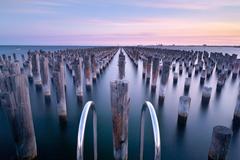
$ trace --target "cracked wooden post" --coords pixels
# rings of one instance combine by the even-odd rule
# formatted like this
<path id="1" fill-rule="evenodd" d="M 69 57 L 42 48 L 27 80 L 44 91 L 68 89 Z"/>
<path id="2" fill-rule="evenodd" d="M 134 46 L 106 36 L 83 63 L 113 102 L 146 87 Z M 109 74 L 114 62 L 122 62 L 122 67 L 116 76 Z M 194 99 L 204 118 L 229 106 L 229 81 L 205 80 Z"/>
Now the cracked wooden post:
<path id="1" fill-rule="evenodd" d="M 60 121 L 65 122 L 67 121 L 67 116 L 66 99 L 65 91 L 64 80 L 64 68 L 63 64 L 61 60 L 58 60 L 55 65 L 54 67 L 55 67 L 53 72 L 53 76 L 54 82 L 56 88 L 57 102 L 57 110 Z"/>
<path id="2" fill-rule="evenodd" d="M 35 84 L 37 89 L 41 89 L 42 87 L 42 81 L 40 73 L 40 66 L 39 57 L 39 53 L 34 53 L 32 56 L 32 68 L 33 76 L 34 84 Z"/>
<path id="3" fill-rule="evenodd" d="M 119 79 L 123 79 L 125 76 L 125 57 L 122 51 L 120 51 L 118 62 L 118 67 L 119 65 L 118 69 L 119 67 Z"/>
<path id="4" fill-rule="evenodd" d="M 158 57 L 154 57 L 153 59 L 152 70 L 152 82 L 151 87 L 152 91 L 155 91 L 156 89 L 156 84 L 159 71 L 159 58 Z"/>
<path id="5" fill-rule="evenodd" d="M 178 116 L 178 121 L 181 123 L 185 124 L 189 113 L 190 108 L 191 98 L 187 96 L 181 96 L 179 100 Z"/>
<path id="6" fill-rule="evenodd" d="M 202 103 L 204 104 L 208 104 L 210 100 L 212 89 L 211 87 L 204 86 L 202 92 Z"/>
<path id="7" fill-rule="evenodd" d="M 1 89 L 2 87 L 1 97 L 2 107 L 6 114 L 8 118 L 11 128 L 13 136 L 16 146 L 16 152 L 18 159 L 25 160 L 34 160 L 37 156 L 37 148 L 36 144 L 35 133 L 33 124 L 31 106 L 28 86 L 27 79 L 25 75 L 18 72 L 18 73 L 3 76 L 1 79 Z M 20 71 L 20 68 L 16 69 Z M 20 66 L 15 66 L 18 67 Z"/>
<path id="8" fill-rule="evenodd" d="M 91 68 L 90 59 L 89 55 L 85 55 L 84 58 L 84 70 L 86 81 L 86 88 L 87 90 L 91 90 L 92 86 L 91 72 Z"/>
<path id="9" fill-rule="evenodd" d="M 117 160 L 127 160 L 128 158 L 128 124 L 129 108 L 129 104 L 130 100 L 128 96 L 128 82 L 124 80 L 116 80 L 116 81 L 110 83 L 111 93 L 111 106 L 112 112 L 113 132 L 113 142 L 114 158 Z"/>
<path id="10" fill-rule="evenodd" d="M 75 74 L 75 78 L 73 79 L 75 79 L 76 93 L 77 98 L 79 102 L 82 102 L 83 100 L 83 92 L 82 81 L 81 68 L 82 64 L 80 59 L 76 59 L 73 65 L 73 70 Z"/>
<path id="11" fill-rule="evenodd" d="M 151 57 L 149 57 L 151 56 L 147 57 L 147 77 L 146 82 L 149 83 L 150 81 L 151 67 Z"/>
<path id="12" fill-rule="evenodd" d="M 50 101 L 51 97 L 50 81 L 49 72 L 49 62 L 47 57 L 43 56 L 40 59 L 40 65 L 41 71 L 40 69 L 41 73 L 43 86 L 43 93 L 45 97 L 46 102 L 47 101 Z"/>
<path id="13" fill-rule="evenodd" d="M 223 126 L 216 126 L 213 128 L 212 137 L 212 141 L 209 149 L 208 156 L 208 160 L 223 160 L 227 159 L 227 152 L 228 154 L 229 147 L 231 140 L 232 134 L 233 134 L 231 129 L 228 128 Z"/>

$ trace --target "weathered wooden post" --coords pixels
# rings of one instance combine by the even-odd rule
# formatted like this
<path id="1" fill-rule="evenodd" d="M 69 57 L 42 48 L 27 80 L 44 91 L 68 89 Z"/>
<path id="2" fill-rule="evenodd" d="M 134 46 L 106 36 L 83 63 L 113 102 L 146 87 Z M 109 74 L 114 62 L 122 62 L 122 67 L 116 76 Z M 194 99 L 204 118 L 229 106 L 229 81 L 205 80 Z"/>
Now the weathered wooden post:
<path id="1" fill-rule="evenodd" d="M 174 72 L 173 81 L 174 84 L 176 84 L 178 80 L 178 73 Z"/>
<path id="2" fill-rule="evenodd" d="M 207 71 L 203 70 L 201 72 L 200 84 L 203 85 L 206 77 L 206 72 Z"/>
<path id="3" fill-rule="evenodd" d="M 159 58 L 158 57 L 154 57 L 153 59 L 152 70 L 152 82 L 151 87 L 152 91 L 155 91 L 156 89 L 156 84 L 158 75 L 159 63 Z"/>
<path id="4" fill-rule="evenodd" d="M 64 77 L 64 68 L 63 64 L 61 60 L 57 61 L 59 62 L 56 62 L 53 74 L 54 83 L 56 87 L 57 103 L 57 110 L 60 121 L 65 122 L 66 122 L 67 118 L 66 98 L 65 94 Z"/>
<path id="5" fill-rule="evenodd" d="M 233 134 L 231 129 L 228 128 L 223 126 L 216 126 L 213 128 L 212 137 L 212 141 L 209 149 L 208 156 L 208 160 L 223 160 L 227 159 L 227 153 L 229 149 L 229 147 L 231 140 L 232 134 Z"/>
<path id="6" fill-rule="evenodd" d="M 179 104 L 178 115 L 178 121 L 181 123 L 185 124 L 189 113 L 190 108 L 191 98 L 187 96 L 181 96 L 179 100 Z"/>
<path id="7" fill-rule="evenodd" d="M 122 51 L 120 51 L 118 62 L 118 67 L 119 65 L 118 69 L 119 67 L 119 79 L 123 79 L 125 76 L 125 57 Z"/>
<path id="8" fill-rule="evenodd" d="M 147 60 L 144 56 L 142 60 L 143 65 L 142 78 L 145 78 L 146 77 L 147 69 Z"/>
<path id="9" fill-rule="evenodd" d="M 92 85 L 91 74 L 91 68 L 90 59 L 89 55 L 85 55 L 84 58 L 84 67 L 86 82 L 86 88 L 87 90 L 91 90 Z"/>
<path id="10" fill-rule="evenodd" d="M 75 74 L 75 79 L 76 91 L 76 95 L 79 102 L 82 102 L 83 98 L 83 93 L 82 80 L 81 71 L 81 67 L 82 65 L 80 60 L 78 59 L 77 58 L 74 62 L 73 66 L 73 70 Z"/>
<path id="11" fill-rule="evenodd" d="M 210 99 L 211 95 L 212 88 L 210 87 L 204 86 L 202 92 L 202 103 L 204 104 L 208 104 Z"/>
<path id="12" fill-rule="evenodd" d="M 37 149 L 35 137 L 35 133 L 33 124 L 29 92 L 27 80 L 25 75 L 20 73 L 16 73 L 14 74 L 6 75 L 1 78 L 1 85 L 2 89 L 1 96 L 2 107 L 6 114 L 10 123 L 11 128 L 15 143 L 16 143 L 16 151 L 18 159 L 25 160 L 25 159 L 30 160 L 34 160 L 37 156 Z M 19 70 L 21 69 L 16 69 Z"/>
<path id="13" fill-rule="evenodd" d="M 43 93 L 45 97 L 45 100 L 48 101 L 51 99 L 51 93 L 50 84 L 49 69 L 49 62 L 47 57 L 43 56 L 41 56 L 40 61 L 40 65 L 41 71 L 40 69 L 41 73 L 43 86 Z"/>
<path id="14" fill-rule="evenodd" d="M 165 60 L 164 62 L 163 60 L 163 65 L 161 77 L 161 83 L 164 85 L 166 85 L 168 80 L 170 68 L 171 62 L 169 60 Z"/>
<path id="15" fill-rule="evenodd" d="M 238 124 L 239 126 L 240 122 L 240 91 L 237 98 L 237 101 L 234 113 L 234 119 L 233 117 L 234 122 L 237 122 L 234 124 Z"/>
<path id="16" fill-rule="evenodd" d="M 42 81 L 40 73 L 40 68 L 39 57 L 39 53 L 34 53 L 32 56 L 32 68 L 33 76 L 34 84 L 35 84 L 37 89 L 41 89 L 42 87 Z"/>
<path id="17" fill-rule="evenodd" d="M 152 61 L 150 56 L 148 56 L 147 59 L 147 77 L 146 82 L 149 83 L 150 81 L 151 67 L 151 61 Z"/>
<path id="18" fill-rule="evenodd" d="M 33 81 L 33 77 L 32 66 L 32 62 L 31 57 L 30 57 L 27 64 L 27 73 L 29 82 L 32 83 Z"/>
<path id="19" fill-rule="evenodd" d="M 160 85 L 159 99 L 158 101 L 160 105 L 162 105 L 164 101 L 165 97 L 165 86 L 164 85 Z"/>
<path id="20" fill-rule="evenodd" d="M 92 72 L 92 76 L 93 82 L 95 82 L 97 78 L 97 71 L 96 73 L 97 69 L 97 65 L 95 57 L 95 54 L 92 54 L 91 56 L 91 60 Z"/>
<path id="21" fill-rule="evenodd" d="M 184 91 L 187 92 L 189 91 L 190 87 L 191 78 L 188 77 L 186 78 L 185 79 Z"/>
<path id="22" fill-rule="evenodd" d="M 218 75 L 217 87 L 217 91 L 220 92 L 225 83 L 226 75 L 225 73 L 220 73 L 219 77 Z"/>
<path id="23" fill-rule="evenodd" d="M 124 80 L 116 80 L 116 81 L 110 83 L 111 93 L 111 104 L 112 112 L 113 132 L 113 142 L 114 158 L 117 160 L 127 160 L 128 156 L 128 124 L 129 108 L 129 104 L 130 100 L 128 96 L 128 82 Z"/>

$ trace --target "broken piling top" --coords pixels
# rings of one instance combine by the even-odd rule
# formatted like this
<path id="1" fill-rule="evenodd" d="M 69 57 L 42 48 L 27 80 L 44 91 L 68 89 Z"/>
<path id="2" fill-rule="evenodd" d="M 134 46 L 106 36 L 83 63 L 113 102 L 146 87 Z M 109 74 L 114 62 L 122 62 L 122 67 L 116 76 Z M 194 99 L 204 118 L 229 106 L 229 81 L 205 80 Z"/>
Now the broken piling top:
<path id="1" fill-rule="evenodd" d="M 212 141 L 209 150 L 208 155 L 208 159 L 213 160 L 222 160 L 226 159 L 229 148 L 230 143 L 232 135 L 233 134 L 231 129 L 228 128 L 223 126 L 216 126 L 213 128 L 212 137 Z"/>
<path id="2" fill-rule="evenodd" d="M 35 133 L 33 125 L 32 115 L 31 108 L 29 92 L 27 80 L 25 75 L 21 73 L 13 73 L 0 77 L 1 89 L 2 94 L 1 95 L 1 99 L 2 107 L 5 112 L 7 116 L 9 121 L 16 146 L 16 150 L 18 159 L 27 159 L 31 160 L 37 158 L 37 149 L 35 137 Z"/>
<path id="3" fill-rule="evenodd" d="M 191 98 L 187 96 L 182 96 L 179 98 L 179 102 L 178 115 L 182 117 L 187 118 L 190 108 Z"/>
<path id="4" fill-rule="evenodd" d="M 117 159 L 122 159 L 126 160 L 128 157 L 128 126 L 129 108 L 129 104 L 130 100 L 128 96 L 128 82 L 124 80 L 117 80 L 110 83 L 111 95 L 111 108 L 112 112 L 113 132 L 113 142 L 114 158 Z"/>
<path id="5" fill-rule="evenodd" d="M 119 78 L 122 79 L 124 78 L 125 74 L 125 57 L 122 51 L 123 50 L 120 50 L 119 59 L 118 60 L 119 74 Z"/>
<path id="6" fill-rule="evenodd" d="M 211 97 L 212 87 L 204 86 L 202 92 L 202 96 L 205 98 L 210 98 Z"/>

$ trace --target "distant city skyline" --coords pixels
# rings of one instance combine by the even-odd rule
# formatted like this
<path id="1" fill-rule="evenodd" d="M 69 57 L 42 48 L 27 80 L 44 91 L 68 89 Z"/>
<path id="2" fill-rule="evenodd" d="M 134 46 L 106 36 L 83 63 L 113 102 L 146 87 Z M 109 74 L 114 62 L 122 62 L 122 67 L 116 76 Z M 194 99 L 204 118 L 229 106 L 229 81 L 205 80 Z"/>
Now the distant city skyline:
<path id="1" fill-rule="evenodd" d="M 122 0 L 90 0 L 86 1 L 78 0 L 4 0 L 0 2 L 0 45 L 154 45 L 158 44 L 169 45 L 173 44 L 178 45 L 240 45 L 240 0 L 202 0 L 198 1 L 190 0 Z"/>

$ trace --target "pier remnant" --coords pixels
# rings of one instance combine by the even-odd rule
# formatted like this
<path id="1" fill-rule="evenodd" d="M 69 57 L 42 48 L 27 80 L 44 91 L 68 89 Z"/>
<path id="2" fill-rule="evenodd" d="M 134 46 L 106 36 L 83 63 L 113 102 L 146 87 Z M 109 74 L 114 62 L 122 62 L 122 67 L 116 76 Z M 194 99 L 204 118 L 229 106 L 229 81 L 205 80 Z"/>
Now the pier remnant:
<path id="1" fill-rule="evenodd" d="M 129 104 L 130 100 L 128 96 L 128 82 L 124 80 L 116 80 L 116 81 L 110 83 L 111 93 L 111 106 L 112 112 L 113 132 L 113 142 L 114 158 L 117 160 L 126 160 L 128 157 L 128 124 L 129 108 Z"/>
<path id="2" fill-rule="evenodd" d="M 122 51 L 120 51 L 118 62 L 119 74 L 119 79 L 123 79 L 125 76 L 125 57 Z"/>
<path id="3" fill-rule="evenodd" d="M 234 112 L 234 119 L 233 117 L 234 122 L 237 122 L 234 124 L 238 124 L 239 126 L 240 122 L 240 91 L 238 94 L 236 106 Z"/>
<path id="4" fill-rule="evenodd" d="M 179 104 L 178 115 L 178 120 L 182 123 L 186 123 L 187 118 L 189 113 L 190 108 L 191 98 L 187 96 L 181 96 L 179 100 Z"/>
<path id="5" fill-rule="evenodd" d="M 156 85 L 158 74 L 159 70 L 158 72 L 159 68 L 159 58 L 158 57 L 154 57 L 153 59 L 152 70 L 152 82 L 151 87 L 152 91 L 155 91 L 156 89 Z"/>
<path id="6" fill-rule="evenodd" d="M 34 84 L 35 84 L 37 89 L 41 89 L 42 87 L 42 81 L 40 73 L 40 66 L 39 57 L 39 53 L 37 52 L 35 53 L 33 53 L 32 58 L 32 68 L 33 76 Z"/>
<path id="7" fill-rule="evenodd" d="M 204 104 L 208 104 L 210 100 L 212 89 L 211 87 L 204 86 L 202 92 L 202 103 Z"/>
<path id="8" fill-rule="evenodd" d="M 51 96 L 50 82 L 49 71 L 49 65 L 48 58 L 44 56 L 43 55 L 40 59 L 40 64 L 41 72 L 43 87 L 43 93 L 46 99 L 46 100 L 50 100 Z"/>
<path id="9" fill-rule="evenodd" d="M 63 63 L 61 59 L 63 58 L 59 57 L 57 62 L 56 62 L 53 74 L 54 83 L 56 87 L 57 103 L 57 110 L 60 121 L 65 122 L 66 122 L 67 118 L 66 98 L 65 92 L 64 75 L 64 68 Z"/>
<path id="10" fill-rule="evenodd" d="M 28 85 L 26 76 L 21 73 L 11 73 L 1 77 L 1 93 L 0 95 L 1 99 L 2 107 L 5 112 L 7 116 L 9 121 L 16 146 L 16 151 L 18 159 L 23 159 L 32 160 L 37 157 L 37 148 L 36 144 L 35 133 L 33 124 L 31 107 L 30 100 Z M 20 71 L 20 68 L 16 69 Z M 15 66 L 18 67 L 20 66 Z"/>
<path id="11" fill-rule="evenodd" d="M 148 56 L 147 59 L 147 77 L 146 82 L 149 83 L 150 81 L 151 67 L 151 61 L 152 61 L 150 56 Z"/>
<path id="12" fill-rule="evenodd" d="M 92 85 L 91 74 L 91 68 L 90 59 L 89 55 L 85 55 L 84 58 L 84 70 L 86 81 L 86 88 L 87 90 L 91 90 Z"/>
<path id="13" fill-rule="evenodd" d="M 233 134 L 231 129 L 228 128 L 223 126 L 216 126 L 213 128 L 212 137 L 212 141 L 209 149 L 208 156 L 208 160 L 224 160 L 226 159 L 229 148 L 230 143 L 232 135 Z"/>
<path id="14" fill-rule="evenodd" d="M 76 91 L 75 91 L 77 98 L 79 102 L 82 102 L 83 98 L 83 91 L 82 82 L 81 69 L 81 65 L 82 67 L 81 61 L 80 59 L 76 59 L 73 64 L 73 72 L 75 75 L 74 82 L 75 80 Z"/>

